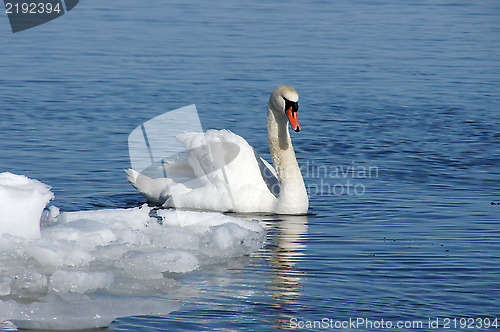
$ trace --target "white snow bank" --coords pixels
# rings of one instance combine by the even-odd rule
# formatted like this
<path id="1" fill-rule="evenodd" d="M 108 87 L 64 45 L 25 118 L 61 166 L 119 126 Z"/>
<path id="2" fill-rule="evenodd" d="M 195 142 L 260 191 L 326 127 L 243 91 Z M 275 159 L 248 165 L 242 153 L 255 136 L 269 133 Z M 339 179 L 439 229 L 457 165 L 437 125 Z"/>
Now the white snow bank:
<path id="1" fill-rule="evenodd" d="M 40 219 L 43 211 L 46 205 L 54 196 L 50 189 L 50 187 L 38 181 L 22 175 L 18 175 L 7 172 L 0 173 L 0 235 L 7 233 L 18 236 L 33 238 L 40 238 Z"/>
<path id="2" fill-rule="evenodd" d="M 180 283 L 172 278 L 180 273 L 187 273 L 207 265 L 225 261 L 234 257 L 250 254 L 260 248 L 265 240 L 265 231 L 257 221 L 249 221 L 216 213 L 156 210 L 144 205 L 136 208 L 58 213 L 58 208 L 52 207 L 43 215 L 42 227 L 40 232 L 40 218 L 42 212 L 37 213 L 38 223 L 30 222 L 29 226 L 37 230 L 38 236 L 28 237 L 29 231 L 24 228 L 22 234 L 0 234 L 0 321 L 11 321 L 19 327 L 45 329 L 80 329 L 106 326 L 116 317 L 146 314 L 166 314 L 178 307 L 177 303 L 166 299 L 169 290 L 180 287 Z M 17 185 L 26 189 L 23 195 L 17 196 L 20 200 L 33 193 L 22 184 L 27 184 L 41 195 L 52 196 L 48 187 L 40 182 L 12 175 L 7 175 L 1 190 L 12 192 L 18 190 Z M 17 218 L 19 211 L 8 211 L 9 221 L 15 217 L 23 227 L 29 227 L 24 219 Z M 22 209 L 27 210 L 26 206 L 18 202 L 12 202 Z"/>

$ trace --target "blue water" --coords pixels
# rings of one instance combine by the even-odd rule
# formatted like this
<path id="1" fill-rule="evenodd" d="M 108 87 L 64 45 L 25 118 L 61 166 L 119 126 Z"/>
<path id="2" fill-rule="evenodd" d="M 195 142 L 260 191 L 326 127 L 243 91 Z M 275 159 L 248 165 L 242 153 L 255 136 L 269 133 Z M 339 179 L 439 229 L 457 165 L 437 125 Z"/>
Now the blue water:
<path id="1" fill-rule="evenodd" d="M 292 137 L 310 195 L 310 215 L 305 217 L 256 216 L 268 225 L 268 239 L 264 247 L 253 255 L 179 276 L 182 287 L 170 295 L 184 303 L 182 309 L 166 317 L 121 318 L 110 326 L 116 330 L 272 330 L 324 319 L 338 321 L 362 318 L 373 321 L 421 321 L 428 331 L 428 320 L 439 320 L 439 330 L 444 330 L 445 318 L 457 318 L 455 331 L 461 329 L 459 318 L 500 319 L 500 156 L 500 7 L 499 1 L 309 1 L 271 2 L 139 1 L 124 0 L 119 2 L 83 1 L 69 13 L 47 24 L 13 35 L 6 15 L 0 15 L 0 170 L 23 174 L 51 185 L 56 196 L 53 204 L 66 211 L 137 206 L 144 200 L 127 182 L 121 169 L 129 167 L 127 137 L 137 125 L 169 110 L 196 103 L 204 129 L 228 128 L 246 138 L 264 156 L 268 156 L 265 122 L 267 98 L 274 87 L 284 84 L 295 86 L 300 95 L 299 115 L 303 131 Z M 381 330 L 375 326 L 361 325 L 356 330 Z"/>

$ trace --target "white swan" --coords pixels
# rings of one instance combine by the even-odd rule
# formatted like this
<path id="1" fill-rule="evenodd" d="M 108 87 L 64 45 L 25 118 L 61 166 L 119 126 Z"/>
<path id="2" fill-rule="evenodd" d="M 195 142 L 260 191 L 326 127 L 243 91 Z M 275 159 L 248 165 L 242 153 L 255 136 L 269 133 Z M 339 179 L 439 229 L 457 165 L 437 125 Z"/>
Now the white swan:
<path id="1" fill-rule="evenodd" d="M 298 104 L 298 95 L 294 87 L 280 86 L 273 91 L 268 102 L 267 123 L 268 140 L 274 168 L 258 155 L 256 151 L 241 137 L 227 130 L 210 130 L 205 133 L 185 133 L 177 136 L 177 141 L 184 145 L 187 151 L 187 156 L 173 160 L 162 166 L 168 177 L 158 178 L 151 178 L 132 169 L 125 170 L 129 181 L 148 201 L 161 204 L 165 207 L 172 207 L 184 209 L 242 212 L 268 212 L 280 214 L 306 214 L 308 209 L 308 196 L 291 141 L 288 124 L 297 132 L 301 129 L 297 116 Z"/>

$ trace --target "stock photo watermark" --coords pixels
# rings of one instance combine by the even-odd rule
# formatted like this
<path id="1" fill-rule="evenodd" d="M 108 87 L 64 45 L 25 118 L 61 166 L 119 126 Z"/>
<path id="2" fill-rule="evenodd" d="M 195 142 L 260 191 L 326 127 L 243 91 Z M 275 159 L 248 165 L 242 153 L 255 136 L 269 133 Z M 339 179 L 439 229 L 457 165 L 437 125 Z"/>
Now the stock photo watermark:
<path id="1" fill-rule="evenodd" d="M 182 165 L 177 165 L 184 160 L 195 162 L 194 168 L 199 172 L 194 176 L 165 182 L 164 194 L 160 193 L 152 200 L 161 203 L 168 199 L 172 200 L 172 205 L 176 206 L 176 197 L 170 193 L 175 192 L 176 184 L 181 182 L 185 185 L 193 188 L 209 181 L 208 177 L 218 176 L 221 181 L 217 189 L 232 200 L 233 194 L 226 173 L 226 167 L 237 158 L 240 152 L 239 146 L 230 142 L 207 142 L 204 138 L 193 147 L 188 150 L 177 140 L 187 132 L 204 132 L 195 104 L 164 113 L 143 123 L 131 132 L 128 140 L 130 161 L 133 169 L 140 175 L 135 175 L 128 171 L 129 178 L 136 182 L 149 178 L 171 178 Z M 354 161 L 346 165 L 326 165 L 307 160 L 297 168 L 286 169 L 287 176 L 305 179 L 306 190 L 309 196 L 363 196 L 366 192 L 366 183 L 370 180 L 379 178 L 379 167 L 372 165 L 360 164 Z M 276 175 L 281 170 L 270 167 L 261 167 L 261 174 L 264 179 L 275 179 L 275 181 L 267 181 L 268 188 L 275 196 L 280 194 L 280 183 L 276 180 Z M 300 172 L 300 174 L 291 174 L 290 172 Z"/>
<path id="2" fill-rule="evenodd" d="M 189 133 L 203 132 L 196 105 L 192 104 L 160 115 L 143 123 L 131 132 L 128 141 L 130 162 L 133 170 L 140 174 L 134 175 L 133 171 L 126 171 L 130 180 L 135 183 L 147 181 L 148 178 L 156 179 L 161 178 L 165 179 L 154 198 L 148 196 L 148 200 L 157 203 L 164 203 L 167 199 L 173 207 L 183 206 L 176 194 L 183 188 L 197 188 L 210 181 L 210 177 L 218 176 L 221 180 L 219 188 L 221 194 L 233 201 L 233 194 L 227 178 L 225 167 L 237 158 L 240 151 L 238 145 L 230 142 L 207 142 L 204 137 L 188 149 L 179 142 L 179 137 Z M 188 172 L 184 166 L 189 162 L 194 163 Z"/>
<path id="3" fill-rule="evenodd" d="M 333 319 L 325 317 L 319 320 L 303 320 L 293 316 L 289 321 L 289 328 L 292 329 L 324 330 L 351 329 L 357 330 L 361 329 L 380 330 L 394 329 L 398 330 L 413 329 L 411 330 L 420 329 L 424 330 L 447 329 L 451 330 L 462 329 L 472 330 L 477 329 L 499 329 L 499 321 L 497 317 L 455 317 L 433 318 L 410 320 L 398 320 L 370 319 L 363 317 L 352 318 L 341 320 Z"/>
<path id="4" fill-rule="evenodd" d="M 73 9 L 78 4 L 79 0 L 4 0 L 5 12 L 8 16 L 12 32 L 14 33 L 30 29 L 53 20 L 63 15 Z"/>
<path id="5" fill-rule="evenodd" d="M 343 195 L 356 196 L 361 196 L 365 194 L 366 190 L 366 185 L 362 180 L 375 179 L 379 177 L 379 170 L 378 166 L 358 164 L 354 161 L 347 165 L 319 165 L 312 161 L 306 161 L 300 168 L 302 175 L 307 181 L 306 187 L 310 196 L 339 196 Z"/>

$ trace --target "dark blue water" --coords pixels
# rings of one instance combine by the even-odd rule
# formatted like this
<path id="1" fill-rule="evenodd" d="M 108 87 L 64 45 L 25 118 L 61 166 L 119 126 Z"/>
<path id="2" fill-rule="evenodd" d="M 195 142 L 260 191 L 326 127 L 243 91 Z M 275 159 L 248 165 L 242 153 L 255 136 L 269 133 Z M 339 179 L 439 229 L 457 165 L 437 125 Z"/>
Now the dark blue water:
<path id="1" fill-rule="evenodd" d="M 63 17 L 31 30 L 12 34 L 5 14 L 0 16 L 0 170 L 26 175 L 51 185 L 56 196 L 54 204 L 65 211 L 136 206 L 144 200 L 127 182 L 121 169 L 129 167 L 127 136 L 139 124 L 165 112 L 196 103 L 204 129 L 228 128 L 244 137 L 264 156 L 268 156 L 265 122 L 267 98 L 274 87 L 284 84 L 295 86 L 300 95 L 299 116 L 303 130 L 292 138 L 310 195 L 310 215 L 306 217 L 256 216 L 268 225 L 268 241 L 263 249 L 251 256 L 230 261 L 227 265 L 210 267 L 180 277 L 181 287 L 170 295 L 183 301 L 183 308 L 167 317 L 123 318 L 112 324 L 115 330 L 268 330 L 293 327 L 324 319 L 341 322 L 361 318 L 376 324 L 357 326 L 357 330 L 380 330 L 377 321 L 418 321 L 429 331 L 428 320 L 438 320 L 442 330 L 448 317 L 452 330 L 469 330 L 460 325 L 460 318 L 485 319 L 500 319 L 500 139 L 500 2 L 496 1 L 366 1 L 252 2 L 154 1 L 140 2 L 127 0 L 118 2 L 84 1 Z M 418 325 L 406 329 L 418 330 Z"/>

